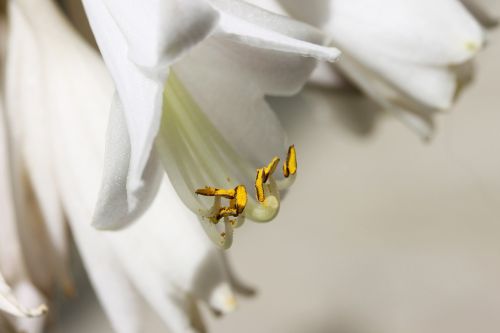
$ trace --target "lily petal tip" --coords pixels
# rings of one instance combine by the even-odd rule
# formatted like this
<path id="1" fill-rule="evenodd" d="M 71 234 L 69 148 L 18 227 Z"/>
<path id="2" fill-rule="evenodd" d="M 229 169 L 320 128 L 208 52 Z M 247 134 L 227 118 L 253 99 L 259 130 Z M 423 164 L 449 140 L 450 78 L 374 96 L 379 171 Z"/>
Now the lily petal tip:
<path id="1" fill-rule="evenodd" d="M 223 314 L 232 313 L 237 307 L 237 302 L 236 297 L 232 290 L 227 284 L 223 284 L 215 289 L 210 300 L 210 304 L 215 310 L 219 311 Z"/>

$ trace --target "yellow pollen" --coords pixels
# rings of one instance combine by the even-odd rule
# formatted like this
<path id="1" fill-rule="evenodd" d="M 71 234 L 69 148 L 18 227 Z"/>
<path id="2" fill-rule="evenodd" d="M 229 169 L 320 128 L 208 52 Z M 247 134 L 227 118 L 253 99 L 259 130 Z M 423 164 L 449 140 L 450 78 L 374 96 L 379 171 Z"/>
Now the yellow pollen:
<path id="1" fill-rule="evenodd" d="M 288 150 L 286 162 L 283 165 L 283 173 L 286 178 L 287 178 L 291 175 L 292 175 L 296 174 L 297 170 L 296 150 L 295 149 L 294 145 L 291 145 Z"/>
<path id="2" fill-rule="evenodd" d="M 233 199 L 235 196 L 235 189 L 221 189 L 210 187 L 206 187 L 201 189 L 197 189 L 195 193 L 200 195 L 207 196 L 223 197 L 229 199 Z"/>
<path id="3" fill-rule="evenodd" d="M 274 157 L 272 161 L 269 163 L 267 167 L 263 168 L 264 170 L 264 182 L 266 182 L 267 181 L 269 176 L 273 174 L 276 169 L 278 164 L 279 164 L 280 160 L 278 157 Z"/>
<path id="4" fill-rule="evenodd" d="M 220 189 L 212 187 L 206 187 L 195 191 L 196 194 L 205 196 L 222 197 L 230 200 L 229 207 L 221 207 L 216 214 L 211 217 L 214 224 L 218 223 L 221 218 L 230 216 L 237 217 L 242 214 L 246 206 L 247 202 L 247 192 L 245 186 L 239 184 L 236 188 L 232 189 Z"/>
<path id="5" fill-rule="evenodd" d="M 259 169 L 257 169 L 256 181 L 255 182 L 256 194 L 257 198 L 260 202 L 264 202 L 265 198 L 264 189 L 264 183 L 266 183 L 271 175 L 273 174 L 276 169 L 278 164 L 279 164 L 280 160 L 278 157 L 275 157 L 267 166 Z"/>
<path id="6" fill-rule="evenodd" d="M 247 192 L 245 186 L 241 185 L 240 185 L 235 188 L 235 195 L 233 199 L 232 199 L 230 203 L 231 207 L 235 207 L 237 210 L 238 215 L 242 213 L 246 206 L 247 202 Z"/>
<path id="7" fill-rule="evenodd" d="M 257 173 L 256 177 L 255 186 L 257 199 L 261 202 L 264 202 L 265 198 L 263 184 L 264 186 L 264 181 L 265 173 L 264 168 L 260 168 L 262 169 L 257 169 Z"/>

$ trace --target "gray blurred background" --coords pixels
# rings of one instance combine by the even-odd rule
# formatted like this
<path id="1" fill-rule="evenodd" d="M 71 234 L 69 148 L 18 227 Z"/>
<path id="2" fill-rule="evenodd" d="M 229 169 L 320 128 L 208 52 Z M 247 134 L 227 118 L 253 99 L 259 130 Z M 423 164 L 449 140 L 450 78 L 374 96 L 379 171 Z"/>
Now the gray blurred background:
<path id="1" fill-rule="evenodd" d="M 452 111 L 437 118 L 438 132 L 431 144 L 423 143 L 398 121 L 377 110 L 376 105 L 354 93 L 337 93 L 310 87 L 293 99 L 271 100 L 298 151 L 299 173 L 296 184 L 284 202 L 279 218 L 266 226 L 248 223 L 236 233 L 230 257 L 241 278 L 258 288 L 259 294 L 251 299 L 241 299 L 237 312 L 222 318 L 215 318 L 205 309 L 204 314 L 211 332 L 338 333 L 441 333 L 500 332 L 500 31 L 490 33 L 490 45 L 479 56 L 477 77 Z M 112 332 L 90 290 L 71 303 L 54 332 L 60 333 Z M 500 12 L 500 3 L 492 2 L 494 11 Z"/>

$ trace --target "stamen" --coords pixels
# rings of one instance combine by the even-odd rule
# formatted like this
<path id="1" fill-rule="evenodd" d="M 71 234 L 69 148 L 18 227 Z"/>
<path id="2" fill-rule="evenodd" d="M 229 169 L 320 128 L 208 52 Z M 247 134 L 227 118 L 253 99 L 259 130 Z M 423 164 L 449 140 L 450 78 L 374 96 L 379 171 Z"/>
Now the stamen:
<path id="1" fill-rule="evenodd" d="M 231 206 L 236 208 L 237 210 L 238 215 L 242 214 L 247 204 L 248 199 L 247 196 L 247 192 L 245 186 L 241 185 L 240 185 L 235 188 L 235 194 L 234 198 L 230 201 Z"/>
<path id="2" fill-rule="evenodd" d="M 213 242 L 223 248 L 231 247 L 234 229 L 240 227 L 247 219 L 261 223 L 269 222 L 279 213 L 281 192 L 289 188 L 294 182 L 297 170 L 296 154 L 294 146 L 289 147 L 287 156 L 283 166 L 283 177 L 273 177 L 281 159 L 276 157 L 267 165 L 256 170 L 252 163 L 240 155 L 202 111 L 172 70 L 169 76 L 164 94 L 163 112 L 161 128 L 156 143 L 162 162 L 175 189 L 185 204 L 199 217 L 201 224 Z M 245 186 L 238 184 L 246 184 L 255 179 L 255 195 L 249 197 Z M 197 188 L 201 184 L 212 184 L 217 186 L 211 187 Z M 213 198 L 213 205 L 201 196 Z"/>
<path id="3" fill-rule="evenodd" d="M 247 192 L 245 186 L 239 185 L 233 189 L 220 189 L 212 187 L 207 187 L 200 189 L 198 189 L 194 192 L 199 195 L 215 197 L 215 201 L 214 208 L 219 207 L 220 198 L 222 197 L 230 200 L 229 207 L 220 207 L 216 213 L 211 216 L 212 223 L 216 224 L 223 218 L 231 216 L 232 217 L 237 217 L 242 214 L 246 206 L 247 202 Z"/>
<path id="4" fill-rule="evenodd" d="M 212 196 L 223 197 L 229 199 L 233 199 L 235 196 L 236 190 L 234 189 L 219 189 L 207 186 L 207 187 L 200 189 L 196 190 L 195 193 L 200 195 L 207 196 Z"/>
<path id="5" fill-rule="evenodd" d="M 264 193 L 264 189 L 263 187 L 264 183 L 264 179 L 265 175 L 264 168 L 260 168 L 262 169 L 257 169 L 257 173 L 255 183 L 256 194 L 257 198 L 260 202 L 264 202 L 265 198 Z"/>
<path id="6" fill-rule="evenodd" d="M 297 167 L 296 152 L 294 145 L 291 145 L 288 150 L 286 162 L 283 165 L 283 171 L 284 177 L 288 178 L 291 175 L 295 175 L 297 171 Z"/>
<path id="7" fill-rule="evenodd" d="M 265 175 L 264 182 L 266 182 L 269 176 L 273 174 L 276 169 L 277 165 L 279 164 L 280 160 L 278 157 L 274 157 L 272 161 L 268 164 L 268 166 L 264 168 L 264 173 Z"/>
<path id="8" fill-rule="evenodd" d="M 280 160 L 278 157 L 275 157 L 267 166 L 259 169 L 257 169 L 256 181 L 255 182 L 256 194 L 257 198 L 261 203 L 265 201 L 265 198 L 264 185 L 268 180 L 270 176 L 274 173 Z"/>

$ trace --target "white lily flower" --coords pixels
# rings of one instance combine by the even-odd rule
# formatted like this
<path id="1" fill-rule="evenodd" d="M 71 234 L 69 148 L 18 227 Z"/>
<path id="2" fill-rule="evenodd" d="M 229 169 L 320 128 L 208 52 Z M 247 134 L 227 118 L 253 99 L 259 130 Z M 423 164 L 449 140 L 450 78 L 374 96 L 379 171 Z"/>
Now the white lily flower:
<path id="1" fill-rule="evenodd" d="M 279 0 L 285 9 L 293 16 L 320 28 L 331 37 L 332 43 L 343 50 L 343 59 L 335 66 L 355 84 L 384 108 L 394 114 L 424 138 L 429 138 L 433 132 L 433 124 L 432 115 L 438 111 L 449 109 L 468 78 L 462 74 L 484 43 L 484 32 L 478 23 L 458 0 L 411 0 L 407 1 L 391 0 L 370 1 L 330 0 L 307 1 Z"/>
<path id="2" fill-rule="evenodd" d="M 218 312 L 225 313 L 235 309 L 236 301 L 233 291 L 241 288 L 230 273 L 222 254 L 205 236 L 200 225 L 194 222 L 195 216 L 183 205 L 168 181 L 164 180 L 151 207 L 138 223 L 125 230 L 113 233 L 98 231 L 89 224 L 97 194 L 104 156 L 105 127 L 113 94 L 113 84 L 101 59 L 75 32 L 50 0 L 23 1 L 9 1 L 12 13 L 7 82 L 9 112 L 24 116 L 11 117 L 17 127 L 28 128 L 33 112 L 40 112 L 40 117 L 48 121 L 42 125 L 45 138 L 30 143 L 37 149 L 48 142 L 45 159 L 50 162 L 56 184 L 53 188 L 66 212 L 78 247 L 92 282 L 109 318 L 117 332 L 144 332 L 150 306 L 172 332 L 193 332 L 203 330 L 197 307 L 197 301 L 201 300 Z M 121 124 L 123 114 L 116 112 L 111 114 L 111 121 Z M 31 101 L 29 103 L 13 103 L 13 100 Z"/>
<path id="3" fill-rule="evenodd" d="M 110 125 L 103 182 L 93 223 L 98 229 L 115 229 L 127 225 L 143 212 L 155 195 L 164 167 L 176 191 L 186 206 L 199 217 L 212 240 L 223 247 L 230 247 L 233 227 L 241 225 L 245 216 L 256 221 L 268 221 L 277 214 L 279 207 L 279 192 L 291 184 L 295 168 L 288 179 L 277 181 L 271 175 L 278 164 L 275 155 L 286 151 L 285 136 L 278 121 L 264 99 L 264 95 L 285 95 L 297 92 L 304 83 L 315 64 L 313 57 L 332 61 L 338 57 L 338 49 L 322 47 L 323 37 L 317 30 L 238 0 L 181 0 L 129 2 L 114 0 L 83 0 L 87 14 L 102 54 L 116 85 L 117 94 L 112 107 L 116 115 Z M 285 165 L 294 164 L 295 150 L 291 147 Z M 257 199 L 247 195 L 246 188 L 256 186 Z M 262 167 L 255 186 L 256 167 Z M 214 196 L 214 204 L 201 196 Z M 221 201 L 228 199 L 226 206 Z"/>

